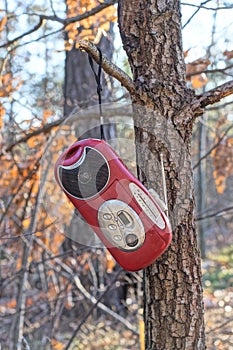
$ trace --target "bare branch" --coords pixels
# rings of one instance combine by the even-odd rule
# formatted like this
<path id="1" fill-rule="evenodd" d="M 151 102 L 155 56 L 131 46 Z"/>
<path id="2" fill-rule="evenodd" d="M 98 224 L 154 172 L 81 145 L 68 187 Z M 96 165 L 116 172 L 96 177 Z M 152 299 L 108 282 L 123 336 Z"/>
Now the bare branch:
<path id="1" fill-rule="evenodd" d="M 186 75 L 186 78 L 190 78 L 192 76 L 198 75 L 203 73 L 207 74 L 220 73 L 225 73 L 225 71 L 230 69 L 233 68 L 233 64 L 230 65 L 225 67 L 226 68 L 221 68 L 220 70 L 220 68 L 205 70 L 200 70 L 195 72 L 189 73 Z"/>
<path id="2" fill-rule="evenodd" d="M 106 0 L 102 3 L 101 3 L 97 6 L 89 11 L 88 11 L 83 14 L 77 15 L 77 16 L 65 19 L 64 24 L 67 25 L 74 22 L 79 21 L 80 21 L 96 14 L 106 8 L 117 3 L 119 1 L 115 0 Z"/>
<path id="3" fill-rule="evenodd" d="M 214 149 L 215 149 L 219 146 L 221 142 L 227 134 L 233 127 L 233 125 L 231 125 L 231 127 L 230 125 L 219 139 L 218 142 L 217 142 L 203 155 L 193 167 L 193 171 L 194 170 L 200 165 L 201 161 L 202 161 L 208 157 Z"/>
<path id="4" fill-rule="evenodd" d="M 53 128 L 60 125 L 61 123 L 65 121 L 65 118 L 61 118 L 61 119 L 55 121 L 47 124 L 42 127 L 37 129 L 23 137 L 19 139 L 12 143 L 4 149 L 2 151 L 0 154 L 0 157 L 5 154 L 5 153 L 10 151 L 16 146 L 22 143 L 24 143 L 28 141 L 29 139 L 42 133 L 47 133 Z"/>
<path id="5" fill-rule="evenodd" d="M 22 340 L 23 349 L 26 350 L 30 350 L 30 347 L 25 337 L 23 337 Z"/>
<path id="6" fill-rule="evenodd" d="M 58 17 L 56 14 L 53 4 L 53 0 L 49 0 L 51 9 L 53 13 L 54 16 L 57 17 Z"/>
<path id="7" fill-rule="evenodd" d="M 33 27 L 33 28 L 26 32 L 11 40 L 1 45 L 0 44 L 0 48 L 5 48 L 16 43 L 19 40 L 28 35 L 32 34 L 32 33 L 37 31 L 38 29 L 42 27 L 44 23 L 44 20 L 41 16 L 39 22 L 39 23 Z"/>
<path id="8" fill-rule="evenodd" d="M 199 108 L 203 109 L 207 106 L 218 102 L 223 98 L 233 94 L 233 80 L 231 80 L 206 92 L 196 97 L 194 104 L 194 112 L 196 108 L 197 114 L 196 114 L 198 117 L 200 111 Z"/>
<path id="9" fill-rule="evenodd" d="M 187 21 L 183 26 L 182 29 L 184 29 L 190 22 L 197 13 L 198 13 L 202 6 L 211 1 L 212 0 L 207 0 L 203 2 L 202 2 L 195 11 L 190 17 Z M 182 5 L 186 5 L 184 2 Z"/>
<path id="10" fill-rule="evenodd" d="M 203 6 L 202 4 L 198 5 L 193 4 L 189 3 L 182 2 L 181 4 L 187 6 L 189 6 L 194 7 L 199 9 L 201 8 L 203 9 L 215 11 L 220 10 L 224 10 L 233 9 L 233 5 L 225 6 L 211 7 Z"/>
<path id="11" fill-rule="evenodd" d="M 74 331 L 72 336 L 66 346 L 65 349 L 66 350 L 70 349 L 70 347 L 74 340 L 78 332 L 87 320 L 94 310 L 94 309 L 98 307 L 98 305 L 101 301 L 106 295 L 117 280 L 119 276 L 122 271 L 122 269 L 120 269 L 116 274 L 111 282 L 107 287 L 100 297 L 99 297 L 89 310 L 90 311 L 87 311 L 83 318 Z"/>
<path id="12" fill-rule="evenodd" d="M 58 258 L 54 258 L 54 260 L 62 270 L 66 272 L 72 279 L 76 287 L 84 296 L 86 298 L 93 304 L 96 304 L 96 306 L 123 324 L 127 329 L 131 330 L 134 334 L 138 334 L 138 332 L 133 326 L 130 322 L 123 317 L 119 315 L 114 311 L 107 307 L 106 305 L 99 301 L 87 291 L 81 282 L 79 277 L 78 276 L 68 265 L 64 263 Z M 36 237 L 35 236 L 35 240 L 39 246 L 40 246 L 46 251 L 48 255 L 53 256 L 54 256 L 48 248 L 41 240 Z"/>
<path id="13" fill-rule="evenodd" d="M 114 64 L 108 60 L 106 56 L 104 55 L 103 54 L 102 67 L 106 73 L 107 73 L 119 81 L 130 93 L 130 94 L 134 94 L 135 92 L 135 86 L 131 78 L 122 70 Z M 99 53 L 95 45 L 87 40 L 83 40 L 79 42 L 80 48 L 80 49 L 86 51 L 98 64 L 99 60 Z"/>
<path id="14" fill-rule="evenodd" d="M 218 322 L 217 326 L 216 326 L 212 328 L 208 331 L 207 330 L 206 334 L 209 334 L 216 331 L 217 330 L 222 328 L 232 322 L 233 322 L 233 318 L 230 318 L 228 319 L 224 322 L 220 324 Z"/>
<path id="15" fill-rule="evenodd" d="M 29 259 L 33 245 L 33 240 L 35 236 L 31 235 L 28 240 L 24 238 L 24 248 L 22 260 L 22 268 L 21 282 L 19 286 L 17 301 L 17 307 L 16 312 L 12 326 L 13 342 L 17 349 L 21 349 L 23 341 L 26 346 L 25 339 L 23 336 L 23 329 L 26 311 L 27 284 L 28 278 L 28 274 L 30 261 Z M 35 230 L 37 221 L 37 215 L 39 208 L 39 202 L 40 204 L 39 198 L 40 194 L 38 191 L 37 195 L 35 208 L 32 209 L 32 214 L 30 224 L 28 230 L 28 232 Z M 29 348 L 24 346 L 24 350 Z"/>
<path id="16" fill-rule="evenodd" d="M 225 208 L 217 211 L 211 214 L 208 214 L 204 216 L 197 217 L 196 220 L 197 221 L 199 221 L 214 217 L 223 215 L 228 212 L 233 210 L 233 206 L 231 206 L 226 208 Z"/>
<path id="17" fill-rule="evenodd" d="M 233 104 L 233 101 L 229 101 L 231 102 L 228 102 L 218 105 L 210 107 L 209 106 L 206 110 L 208 111 L 222 109 L 232 104 Z"/>
<path id="18" fill-rule="evenodd" d="M 63 19 L 55 15 L 51 16 L 41 14 L 33 13 L 28 14 L 31 16 L 38 16 L 39 18 L 39 23 L 34 27 L 28 31 L 9 41 L 4 43 L 5 44 L 0 45 L 0 48 L 5 48 L 11 45 L 16 43 L 19 40 L 26 36 L 35 32 L 43 25 L 45 20 L 57 22 L 62 24 L 63 26 L 62 28 L 57 31 L 59 31 L 63 30 L 68 25 L 72 23 L 80 21 L 96 14 L 108 7 L 117 3 L 117 0 L 106 0 L 105 2 L 101 3 L 100 4 L 89 11 L 86 11 L 85 13 L 77 15 L 78 16 Z"/>

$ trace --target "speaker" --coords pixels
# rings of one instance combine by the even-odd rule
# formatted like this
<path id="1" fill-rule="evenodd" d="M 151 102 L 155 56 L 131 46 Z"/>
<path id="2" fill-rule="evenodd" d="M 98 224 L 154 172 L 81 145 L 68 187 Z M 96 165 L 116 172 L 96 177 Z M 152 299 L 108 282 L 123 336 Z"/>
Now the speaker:
<path id="1" fill-rule="evenodd" d="M 109 180 L 110 174 L 110 170 L 107 161 L 103 155 L 95 149 L 89 147 L 85 147 L 82 157 L 75 163 L 71 165 L 66 166 L 62 165 L 59 168 L 59 174 L 60 182 L 65 191 L 74 197 L 78 199 L 83 199 L 83 200 L 92 198 L 100 193 L 106 186 Z"/>

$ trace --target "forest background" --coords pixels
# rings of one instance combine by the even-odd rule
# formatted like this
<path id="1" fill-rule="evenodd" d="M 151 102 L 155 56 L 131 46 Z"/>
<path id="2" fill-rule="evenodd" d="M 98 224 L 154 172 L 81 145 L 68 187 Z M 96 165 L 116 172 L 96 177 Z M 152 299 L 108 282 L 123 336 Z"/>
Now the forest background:
<path id="1" fill-rule="evenodd" d="M 63 3 L 56 1 L 25 2 L 5 0 L 1 2 L 0 22 L 1 40 L 0 121 L 1 129 L 1 203 L 1 216 L 0 279 L 1 291 L 0 314 L 0 340 L 2 348 L 57 349 L 81 348 L 100 349 L 142 349 L 140 342 L 140 330 L 143 326 L 142 317 L 142 273 L 118 273 L 117 265 L 101 247 L 83 246 L 79 239 L 74 243 L 65 236 L 73 235 L 70 226 L 73 219 L 73 209 L 68 205 L 56 186 L 53 177 L 53 163 L 65 145 L 69 145 L 79 136 L 75 130 L 90 131 L 90 122 L 84 119 L 98 113 L 95 81 L 86 59 L 87 54 L 79 50 L 79 40 L 92 40 L 98 45 L 104 37 L 110 44 L 101 50 L 114 62 L 130 75 L 130 69 L 119 38 L 114 1 L 105 1 L 106 6 L 97 1 L 70 1 Z M 197 208 L 196 219 L 199 231 L 199 240 L 203 261 L 203 283 L 205 295 L 206 318 L 208 349 L 231 349 L 233 326 L 233 247 L 231 243 L 232 231 L 233 156 L 232 97 L 230 96 L 219 103 L 207 108 L 206 112 L 195 127 L 193 138 L 193 162 Z M 233 69 L 233 39 L 232 5 L 226 1 L 209 1 L 201 2 L 192 1 L 182 4 L 183 44 L 186 66 L 187 85 L 199 93 L 232 79 Z M 123 158 L 128 158 L 130 168 L 135 171 L 134 149 L 130 155 L 124 147 L 125 140 L 134 138 L 129 96 L 125 89 L 104 72 L 104 102 L 111 102 L 106 107 L 109 134 L 119 141 L 116 147 Z M 69 95 L 70 78 L 77 75 L 77 82 L 84 73 L 82 84 L 74 82 L 76 96 Z M 68 64 L 71 55 L 80 54 L 85 62 Z M 71 23 L 59 21 L 59 17 L 67 19 L 76 17 Z M 97 303 L 103 292 L 107 294 Z M 68 117 L 76 105 L 75 113 Z M 93 12 L 99 6 L 104 7 Z"/>

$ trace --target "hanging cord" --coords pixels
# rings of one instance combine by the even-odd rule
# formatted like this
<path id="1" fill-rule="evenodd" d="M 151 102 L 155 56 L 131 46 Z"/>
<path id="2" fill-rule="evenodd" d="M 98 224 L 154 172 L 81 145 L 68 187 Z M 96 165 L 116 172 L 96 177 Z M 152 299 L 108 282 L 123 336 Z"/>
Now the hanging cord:
<path id="1" fill-rule="evenodd" d="M 164 166 L 163 157 L 163 153 L 161 153 L 160 156 L 161 167 L 162 175 L 163 192 L 164 196 L 164 200 L 166 207 L 167 209 L 168 207 L 167 190 L 166 186 L 166 182 Z M 165 212 L 165 213 L 168 217 L 168 208 Z"/>
<path id="2" fill-rule="evenodd" d="M 92 70 L 94 74 L 95 79 L 97 84 L 97 91 L 99 102 L 99 109 L 100 127 L 100 136 L 102 140 L 105 140 L 104 134 L 104 130 L 103 123 L 104 123 L 102 111 L 102 103 L 101 96 L 102 88 L 101 81 L 102 63 L 102 53 L 100 49 L 98 48 L 97 48 L 99 52 L 99 63 L 98 72 L 96 73 L 95 71 L 92 57 L 89 54 L 88 56 L 90 65 Z"/>

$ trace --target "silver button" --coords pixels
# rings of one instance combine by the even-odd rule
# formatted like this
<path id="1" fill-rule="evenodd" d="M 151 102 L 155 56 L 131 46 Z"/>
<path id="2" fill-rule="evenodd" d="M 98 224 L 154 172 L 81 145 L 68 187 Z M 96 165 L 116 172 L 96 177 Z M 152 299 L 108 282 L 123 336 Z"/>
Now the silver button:
<path id="1" fill-rule="evenodd" d="M 105 213 L 104 215 L 103 213 L 103 218 L 106 220 L 111 220 L 112 216 L 111 214 Z"/>
<path id="2" fill-rule="evenodd" d="M 111 230 L 116 230 L 117 228 L 117 226 L 113 224 L 111 224 L 107 227 Z"/>
<path id="3" fill-rule="evenodd" d="M 122 240 L 122 236 L 118 235 L 114 235 L 113 238 L 115 241 L 121 241 Z"/>

